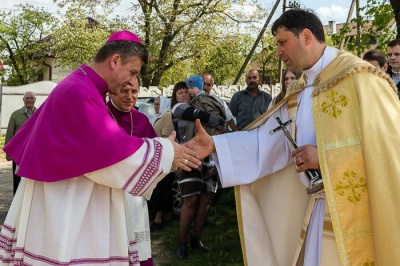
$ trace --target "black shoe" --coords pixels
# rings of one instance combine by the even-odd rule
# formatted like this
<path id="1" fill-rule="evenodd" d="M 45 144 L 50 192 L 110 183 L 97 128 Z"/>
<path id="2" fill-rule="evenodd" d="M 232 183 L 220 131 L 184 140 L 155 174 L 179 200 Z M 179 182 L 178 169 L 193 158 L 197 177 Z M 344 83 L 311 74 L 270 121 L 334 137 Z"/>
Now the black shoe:
<path id="1" fill-rule="evenodd" d="M 179 241 L 178 246 L 177 255 L 178 259 L 184 260 L 185 258 L 186 260 L 187 254 L 187 248 L 186 243 L 180 242 Z"/>
<path id="2" fill-rule="evenodd" d="M 198 249 L 204 252 L 207 252 L 211 250 L 206 246 L 204 245 L 200 239 L 200 238 L 192 236 L 191 235 L 190 244 L 193 250 L 194 249 Z"/>
<path id="3" fill-rule="evenodd" d="M 158 230 L 162 229 L 163 225 L 163 223 L 161 223 L 153 222 L 150 227 L 150 232 L 154 232 Z"/>

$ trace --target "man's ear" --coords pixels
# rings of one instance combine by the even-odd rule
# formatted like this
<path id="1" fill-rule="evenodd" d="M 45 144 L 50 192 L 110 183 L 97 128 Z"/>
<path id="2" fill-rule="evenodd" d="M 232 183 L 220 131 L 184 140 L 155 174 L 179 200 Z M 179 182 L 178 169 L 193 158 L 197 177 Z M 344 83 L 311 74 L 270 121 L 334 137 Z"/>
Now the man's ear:
<path id="1" fill-rule="evenodd" d="M 302 40 L 304 40 L 305 45 L 309 45 L 314 37 L 312 33 L 309 29 L 306 28 L 302 30 L 301 35 Z"/>
<path id="2" fill-rule="evenodd" d="M 121 58 L 119 54 L 115 54 L 111 56 L 109 60 L 109 62 L 111 69 L 115 69 L 117 66 L 118 65 L 121 63 Z"/>

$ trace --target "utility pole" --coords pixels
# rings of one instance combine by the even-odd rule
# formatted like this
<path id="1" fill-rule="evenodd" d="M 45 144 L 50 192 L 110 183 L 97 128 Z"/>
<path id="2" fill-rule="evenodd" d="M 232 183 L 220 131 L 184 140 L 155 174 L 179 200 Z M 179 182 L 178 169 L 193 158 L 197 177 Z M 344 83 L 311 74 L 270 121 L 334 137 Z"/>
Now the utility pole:
<path id="1" fill-rule="evenodd" d="M 282 6 L 283 13 L 285 13 L 287 8 L 299 8 L 300 6 L 300 4 L 295 1 L 289 1 L 289 5 L 286 5 L 286 0 L 283 0 L 283 8 Z M 279 79 L 279 83 L 283 84 L 282 83 L 282 60 L 279 60 L 278 71 L 279 69 L 279 76 L 278 74 Z"/>
<path id="2" fill-rule="evenodd" d="M 352 0 L 352 2 L 349 10 L 348 17 L 347 16 L 346 24 L 350 23 L 352 14 L 353 12 L 356 1 L 357 0 Z M 344 37 L 341 42 L 339 48 L 341 51 L 344 47 L 345 41 L 345 37 Z M 358 32 L 357 31 L 357 36 L 358 36 Z M 358 31 L 359 29 L 356 30 Z"/>
<path id="3" fill-rule="evenodd" d="M 250 60 L 258 44 L 263 36 L 272 17 L 280 1 L 281 0 L 277 0 L 271 12 L 268 17 L 266 22 L 263 27 L 251 49 L 245 60 L 236 77 L 233 83 L 233 85 L 236 85 L 240 78 L 243 72 Z"/>
<path id="4" fill-rule="evenodd" d="M 356 16 L 357 20 L 356 21 L 357 25 L 356 42 L 357 47 L 359 47 L 360 43 L 361 34 L 360 27 L 359 18 L 360 14 L 359 9 L 360 9 L 360 5 L 359 0 L 356 0 Z M 358 57 L 361 57 L 361 53 L 360 49 L 357 49 L 357 53 Z"/>

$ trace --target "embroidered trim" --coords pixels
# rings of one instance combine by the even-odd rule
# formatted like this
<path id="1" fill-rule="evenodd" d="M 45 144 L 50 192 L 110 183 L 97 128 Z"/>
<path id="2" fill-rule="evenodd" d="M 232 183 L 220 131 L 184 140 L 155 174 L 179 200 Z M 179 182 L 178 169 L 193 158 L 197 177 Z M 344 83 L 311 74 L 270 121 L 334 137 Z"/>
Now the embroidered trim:
<path id="1" fill-rule="evenodd" d="M 359 237 L 362 236 L 371 235 L 372 233 L 372 228 L 368 226 L 369 227 L 361 227 L 353 229 L 348 230 L 344 232 L 344 236 L 346 240 Z"/>
<path id="2" fill-rule="evenodd" d="M 144 156 L 140 165 L 137 169 L 131 176 L 127 181 L 123 187 L 122 189 L 127 191 L 128 186 L 131 184 L 134 179 L 138 174 L 144 167 L 145 166 L 149 156 L 150 151 L 148 139 L 144 139 L 147 145 L 146 144 L 146 149 L 145 156 Z M 130 193 L 132 193 L 131 191 Z M 135 194 L 134 196 L 136 196 Z"/>
<path id="3" fill-rule="evenodd" d="M 358 62 L 344 69 L 337 74 L 333 77 L 329 78 L 314 88 L 312 95 L 314 97 L 320 93 L 329 89 L 345 78 L 352 74 L 359 73 L 368 72 L 384 79 L 388 81 L 393 90 L 393 91 L 397 93 L 397 88 L 392 80 L 385 72 L 374 67 L 366 64 L 363 62 Z"/>
<path id="4" fill-rule="evenodd" d="M 38 255 L 28 251 L 23 248 L 14 248 L 15 254 L 11 254 L 11 258 L 0 258 L 0 262 L 9 263 L 13 263 L 16 265 L 29 265 L 24 262 L 25 257 L 31 260 L 36 262 L 35 264 L 40 262 L 40 265 L 69 265 L 92 264 L 102 264 L 116 262 L 130 262 L 134 264 L 134 265 L 139 263 L 138 255 L 134 255 L 138 253 L 138 251 L 129 252 L 129 258 L 124 256 L 114 256 L 102 258 L 87 258 L 73 259 L 69 261 L 64 261 L 64 262 L 48 258 L 48 257 Z M 18 256 L 18 258 L 14 257 Z M 132 260 L 129 259 L 132 258 Z"/>
<path id="5" fill-rule="evenodd" d="M 154 176 L 158 173 L 160 166 L 161 162 L 162 146 L 160 142 L 153 140 L 154 146 L 154 151 L 153 156 L 150 160 L 150 162 L 145 169 L 139 180 L 133 188 L 130 193 L 130 194 L 135 195 L 140 195 L 140 193 L 143 189 Z"/>
<path id="6" fill-rule="evenodd" d="M 2 228 L 12 233 L 16 233 L 15 232 L 16 229 L 11 227 L 12 226 L 6 225 L 8 224 L 3 224 Z"/>
<path id="7" fill-rule="evenodd" d="M 325 151 L 329 151 L 346 147 L 360 145 L 361 143 L 361 138 L 360 136 L 356 136 L 356 137 L 337 141 L 325 144 L 324 147 L 325 147 Z"/>
<path id="8" fill-rule="evenodd" d="M 398 91 L 396 86 L 392 79 L 383 71 L 374 67 L 363 62 L 357 62 L 339 72 L 338 74 L 333 77 L 329 78 L 320 84 L 315 84 L 317 85 L 314 89 L 312 95 L 314 97 L 320 93 L 329 89 L 348 76 L 357 73 L 368 72 L 384 79 L 389 83 L 395 93 Z M 286 96 L 290 95 L 299 91 L 303 90 L 307 85 L 305 80 L 306 78 L 304 72 L 301 77 L 295 82 L 291 84 L 288 89 Z"/>
<path id="9" fill-rule="evenodd" d="M 35 262 L 34 265 L 40 263 L 40 265 L 69 265 L 92 264 L 108 264 L 114 262 L 129 262 L 129 265 L 139 265 L 139 255 L 137 250 L 129 251 L 129 256 L 113 256 L 101 258 L 85 258 L 73 259 L 69 261 L 60 261 L 56 260 L 27 251 L 24 247 L 16 247 L 12 248 L 13 244 L 16 243 L 16 239 L 7 236 L 3 234 L 0 234 L 0 250 L 4 251 L 4 256 L 0 256 L 0 262 L 17 265 L 28 265 L 24 260 L 26 258 Z M 140 237 L 134 236 L 137 238 L 150 239 L 150 233 L 148 230 Z M 17 230 L 5 224 L 4 223 L 3 228 L 7 228 L 7 230 L 13 233 Z M 136 241 L 130 241 L 129 243 L 131 247 L 138 242 Z M 141 239 L 139 239 L 139 242 L 142 242 Z M 7 256 L 8 258 L 4 257 Z"/>
<path id="10" fill-rule="evenodd" d="M 137 232 L 134 233 L 134 241 L 130 242 L 131 245 L 131 243 L 134 244 L 150 241 L 150 231 L 148 230 L 145 231 Z"/>

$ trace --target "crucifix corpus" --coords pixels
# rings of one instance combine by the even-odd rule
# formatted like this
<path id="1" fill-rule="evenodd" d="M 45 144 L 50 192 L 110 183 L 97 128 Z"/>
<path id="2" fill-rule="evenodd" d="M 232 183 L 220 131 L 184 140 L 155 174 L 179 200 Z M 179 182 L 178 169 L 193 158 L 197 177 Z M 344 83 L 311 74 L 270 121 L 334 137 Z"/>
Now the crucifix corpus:
<path id="1" fill-rule="evenodd" d="M 307 194 L 313 194 L 320 191 L 324 189 L 324 187 L 321 175 L 319 171 L 314 169 L 309 169 L 305 171 L 306 176 L 309 178 L 310 182 L 309 186 L 307 188 Z M 276 133 L 277 132 L 282 130 L 285 135 L 287 138 L 292 144 L 295 149 L 298 148 L 297 144 L 291 135 L 286 126 L 295 121 L 295 117 L 290 119 L 284 123 L 282 123 L 281 119 L 277 116 L 275 116 L 276 121 L 278 122 L 279 126 L 269 132 L 272 135 Z"/>

